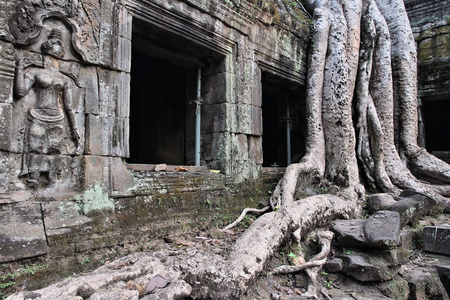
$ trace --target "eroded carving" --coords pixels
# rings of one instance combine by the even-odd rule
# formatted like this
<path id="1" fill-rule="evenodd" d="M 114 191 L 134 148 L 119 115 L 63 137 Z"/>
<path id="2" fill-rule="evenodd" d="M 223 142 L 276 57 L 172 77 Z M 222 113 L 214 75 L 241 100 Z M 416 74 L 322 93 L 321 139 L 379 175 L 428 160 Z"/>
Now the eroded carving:
<path id="1" fill-rule="evenodd" d="M 16 12 L 9 18 L 9 29 L 12 41 L 14 43 L 19 46 L 26 46 L 35 43 L 38 39 L 42 32 L 44 27 L 44 22 L 51 19 L 55 19 L 60 21 L 66 25 L 70 29 L 71 39 L 70 37 L 71 46 L 74 50 L 74 54 L 83 60 L 86 60 L 86 54 L 77 43 L 76 38 L 79 29 L 77 24 L 72 18 L 77 14 L 78 8 L 78 1 L 74 0 L 70 1 L 61 1 L 55 0 L 42 2 L 38 1 L 28 0 L 21 3 L 16 6 Z"/>
<path id="2" fill-rule="evenodd" d="M 62 59 L 65 51 L 62 46 L 62 32 L 54 28 L 46 41 L 42 44 L 41 49 L 44 56 L 44 67 L 38 67 L 32 62 L 18 53 L 16 60 L 16 73 L 14 90 L 16 97 L 24 97 L 34 88 L 35 105 L 28 112 L 28 123 L 24 137 L 24 151 L 23 164 L 20 176 L 27 176 L 27 185 L 36 188 L 39 184 L 41 175 L 45 174 L 48 183 L 54 182 L 56 177 L 58 157 L 54 155 L 63 154 L 63 145 L 65 118 L 67 118 L 73 140 L 76 142 L 76 149 L 74 154 L 80 155 L 82 151 L 82 142 L 79 128 L 72 105 L 72 91 L 76 84 L 74 80 L 59 70 L 60 59 Z"/>

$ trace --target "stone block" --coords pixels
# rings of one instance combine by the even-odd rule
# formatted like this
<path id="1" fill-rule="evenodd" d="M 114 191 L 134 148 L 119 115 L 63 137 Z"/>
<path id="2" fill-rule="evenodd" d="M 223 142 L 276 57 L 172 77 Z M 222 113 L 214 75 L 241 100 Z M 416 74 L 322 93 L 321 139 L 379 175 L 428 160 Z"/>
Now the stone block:
<path id="1" fill-rule="evenodd" d="M 134 184 L 132 175 L 126 166 L 122 158 L 110 158 L 110 181 L 111 191 L 112 195 L 120 194 L 121 195 L 127 194 L 131 194 L 130 190 Z"/>
<path id="2" fill-rule="evenodd" d="M 58 247 L 62 236 L 66 237 L 73 234 L 73 229 L 82 227 L 92 221 L 91 219 L 83 215 L 79 203 L 71 201 L 55 201 L 53 202 L 47 202 L 42 204 L 43 213 L 49 245 L 51 247 Z"/>
<path id="3" fill-rule="evenodd" d="M 97 184 L 101 185 L 105 187 L 109 187 L 109 158 L 105 157 L 97 156 L 84 156 L 85 164 L 85 187 L 93 186 Z"/>
<path id="4" fill-rule="evenodd" d="M 394 248 L 398 246 L 400 242 L 400 216 L 398 212 L 390 211 L 378 211 L 367 219 L 366 223 L 364 226 L 364 233 L 370 245 L 383 249 L 389 249 Z"/>
<path id="5" fill-rule="evenodd" d="M 208 133 L 227 132 L 227 124 L 228 108 L 229 104 L 214 104 L 210 105 L 202 105 L 202 112 L 201 133 Z"/>
<path id="6" fill-rule="evenodd" d="M 262 109 L 259 107 L 251 107 L 251 123 L 252 125 L 250 134 L 253 135 L 261 135 L 263 134 L 262 115 Z"/>
<path id="7" fill-rule="evenodd" d="M 111 151 L 110 144 L 112 123 L 111 125 L 112 118 L 103 117 L 96 115 L 89 114 L 86 118 L 86 130 L 85 153 L 91 155 L 110 155 Z"/>
<path id="8" fill-rule="evenodd" d="M 408 198 L 421 202 L 423 211 L 422 212 L 423 215 L 429 215 L 429 214 L 433 215 L 441 212 L 443 208 L 443 204 L 438 202 L 435 200 L 427 196 L 412 190 L 406 189 L 404 190 L 403 190 L 399 196 L 403 198 Z"/>
<path id="9" fill-rule="evenodd" d="M 12 106 L 9 104 L 1 104 L 0 102 L 0 150 L 9 151 L 10 151 L 11 146 L 12 112 Z"/>
<path id="10" fill-rule="evenodd" d="M 83 67 L 80 71 L 80 75 L 83 81 L 83 84 L 85 88 L 85 114 L 91 114 L 97 115 L 100 113 L 99 104 L 99 88 L 97 70 L 95 67 Z"/>
<path id="11" fill-rule="evenodd" d="M 102 69 L 103 68 L 97 68 L 99 84 L 99 101 L 100 115 L 105 117 L 108 116 L 115 116 L 116 110 L 116 106 L 118 94 L 117 93 L 117 88 L 119 73 L 115 71 Z"/>
<path id="12" fill-rule="evenodd" d="M 392 195 L 387 193 L 380 193 L 376 194 L 370 195 L 367 201 L 367 207 L 370 212 L 376 212 L 380 210 L 388 210 L 392 205 L 396 203 L 396 201 Z"/>
<path id="13" fill-rule="evenodd" d="M 128 118 L 130 115 L 130 83 L 131 79 L 130 74 L 122 72 L 121 72 L 118 77 L 117 90 L 116 117 L 121 117 Z"/>
<path id="14" fill-rule="evenodd" d="M 251 135 L 249 136 L 248 137 L 248 153 L 249 159 L 253 160 L 256 164 L 261 165 L 262 165 L 263 161 L 262 142 L 262 137 L 260 136 L 255 136 Z"/>
<path id="15" fill-rule="evenodd" d="M 232 148 L 233 158 L 239 161 L 247 161 L 248 159 L 248 146 L 247 135 L 243 134 L 235 134 L 237 135 L 232 135 L 232 143 L 233 147 Z"/>
<path id="16" fill-rule="evenodd" d="M 385 262 L 387 266 L 397 266 L 407 264 L 409 263 L 409 253 L 406 249 L 400 248 L 395 248 L 397 249 L 383 250 L 375 250 L 375 249 L 367 253 L 369 261 L 373 261 L 375 262 L 379 260 L 381 260 Z"/>
<path id="17" fill-rule="evenodd" d="M 231 74 L 223 72 L 224 73 L 219 73 L 203 77 L 202 80 L 202 96 L 204 103 L 209 104 L 217 104 L 226 103 L 229 96 L 231 92 L 230 89 L 230 78 Z"/>
<path id="18" fill-rule="evenodd" d="M 118 3 L 115 7 L 115 14 L 114 31 L 117 36 L 120 36 L 129 39 L 131 39 L 132 35 L 132 15 L 130 14 L 125 6 Z"/>
<path id="19" fill-rule="evenodd" d="M 366 247 L 367 243 L 366 238 L 364 232 L 364 227 L 366 220 L 358 219 L 353 220 L 339 220 L 335 221 L 331 228 L 331 230 L 335 233 L 335 237 L 337 241 L 339 246 L 344 247 Z"/>
<path id="20" fill-rule="evenodd" d="M 398 201 L 393 205 L 389 209 L 389 210 L 398 212 L 400 215 L 401 223 L 401 227 L 402 227 L 408 224 L 415 226 L 422 215 L 423 209 L 422 202 L 413 199 L 405 198 Z"/>
<path id="21" fill-rule="evenodd" d="M 19 203 L 0 206 L 0 262 L 5 262 L 18 260 L 43 255 L 48 253 L 49 249 L 47 245 L 42 218 L 41 207 L 39 203 L 31 203 Z"/>
<path id="22" fill-rule="evenodd" d="M 409 299 L 435 299 L 448 300 L 449 297 L 438 275 L 437 271 L 433 268 L 419 267 L 415 267 L 417 268 L 410 269 L 401 276 L 408 281 L 409 286 L 410 290 L 410 294 Z"/>
<path id="23" fill-rule="evenodd" d="M 252 129 L 251 131 L 252 126 L 251 121 L 252 121 L 251 117 L 252 115 L 251 106 L 248 105 L 238 104 L 236 108 L 237 108 L 237 125 L 236 132 L 241 133 L 247 134 L 251 134 Z"/>
<path id="24" fill-rule="evenodd" d="M 107 148 L 110 148 L 112 156 L 127 157 L 129 156 L 129 119 L 127 118 L 115 117 L 117 118 L 109 118 L 109 124 L 113 126 L 111 134 L 111 139 L 110 141 L 111 145 Z"/>
<path id="25" fill-rule="evenodd" d="M 343 267 L 343 263 L 342 259 L 338 258 L 332 258 L 334 259 L 327 260 L 327 262 L 323 265 L 325 271 L 330 273 L 334 273 L 342 271 Z"/>
<path id="26" fill-rule="evenodd" d="M 385 262 L 381 261 L 372 262 L 368 260 L 368 258 L 363 255 L 355 254 L 350 255 L 344 255 L 340 257 L 343 261 L 344 266 L 343 268 L 343 272 L 348 275 L 360 281 L 365 282 L 378 282 L 383 281 L 390 280 L 396 276 L 400 267 L 398 266 L 388 266 Z"/>
<path id="27" fill-rule="evenodd" d="M 263 135 L 262 128 L 262 109 L 259 107 L 255 107 L 242 104 L 237 105 L 237 132 L 252 135 Z"/>
<path id="28" fill-rule="evenodd" d="M 7 152 L 0 151 L 0 205 L 2 202 L 2 198 L 4 202 L 5 201 L 9 202 L 9 178 L 10 174 L 9 161 L 9 153 Z"/>
<path id="29" fill-rule="evenodd" d="M 418 49 L 425 49 L 434 48 L 435 46 L 435 39 L 433 38 L 428 38 L 421 40 L 418 44 Z"/>
<path id="30" fill-rule="evenodd" d="M 131 60 L 132 44 L 130 39 L 118 36 L 115 36 L 113 42 L 114 43 L 113 50 L 113 63 L 112 67 L 120 71 L 130 72 L 131 68 Z"/>
<path id="31" fill-rule="evenodd" d="M 444 287 L 449 295 L 450 295 L 450 265 L 436 265 L 436 269 L 438 273 L 440 279 L 443 284 Z"/>
<path id="32" fill-rule="evenodd" d="M 221 133 L 215 133 L 211 134 L 202 134 L 201 149 L 201 160 L 211 161 L 212 160 L 226 157 L 227 145 L 224 139 L 225 135 Z M 192 158 L 193 161 L 195 157 L 195 146 L 194 148 L 195 138 L 188 138 L 186 146 L 187 154 L 187 158 Z M 191 144 L 191 147 L 187 146 Z"/>
<path id="33" fill-rule="evenodd" d="M 251 104 L 256 107 L 262 107 L 262 86 L 261 79 L 262 77 L 261 70 L 259 67 L 254 69 L 254 79 L 255 85 L 252 94 L 252 100 Z"/>
<path id="34" fill-rule="evenodd" d="M 446 255 L 450 255 L 450 227 L 438 226 L 425 226 L 423 229 L 423 247 L 425 251 L 438 253 Z"/>
<path id="35" fill-rule="evenodd" d="M 400 233 L 400 247 L 407 250 L 413 250 L 414 242 L 414 232 L 411 230 L 407 230 L 403 229 Z"/>
<path id="36" fill-rule="evenodd" d="M 0 41 L 0 83 L 1 81 L 0 90 L 0 103 L 11 103 L 13 100 L 13 82 L 15 73 L 14 49 L 12 44 L 6 42 Z"/>
<path id="37" fill-rule="evenodd" d="M 429 60 L 433 58 L 434 58 L 434 53 L 433 49 L 419 49 L 418 54 L 418 60 L 420 61 L 424 61 Z"/>
<path id="38" fill-rule="evenodd" d="M 408 300 L 409 298 L 409 289 L 408 282 L 399 275 L 396 275 L 392 280 L 375 284 L 373 285 L 376 286 L 378 290 L 379 289 L 384 296 L 389 297 L 388 299 L 404 300 Z M 370 298 L 373 299 L 380 299 L 377 297 L 373 297 L 375 298 Z"/>

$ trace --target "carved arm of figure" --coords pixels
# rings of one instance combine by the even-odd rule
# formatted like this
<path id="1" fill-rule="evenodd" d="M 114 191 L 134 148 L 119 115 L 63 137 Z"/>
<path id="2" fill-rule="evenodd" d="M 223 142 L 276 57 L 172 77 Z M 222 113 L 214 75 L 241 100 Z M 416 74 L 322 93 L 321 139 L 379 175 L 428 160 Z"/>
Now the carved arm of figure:
<path id="1" fill-rule="evenodd" d="M 16 57 L 16 63 L 14 91 L 15 95 L 19 97 L 23 97 L 27 94 L 34 84 L 35 80 L 34 76 L 25 76 L 24 67 L 24 66 L 27 61 L 27 59 L 22 57 Z"/>
<path id="2" fill-rule="evenodd" d="M 70 126 L 71 126 L 73 135 L 77 142 L 76 155 L 80 155 L 82 154 L 81 143 L 81 138 L 80 133 L 76 119 L 75 114 L 73 110 L 72 103 L 72 88 L 70 83 L 66 82 L 64 86 L 63 95 L 63 100 L 65 109 L 69 120 Z"/>

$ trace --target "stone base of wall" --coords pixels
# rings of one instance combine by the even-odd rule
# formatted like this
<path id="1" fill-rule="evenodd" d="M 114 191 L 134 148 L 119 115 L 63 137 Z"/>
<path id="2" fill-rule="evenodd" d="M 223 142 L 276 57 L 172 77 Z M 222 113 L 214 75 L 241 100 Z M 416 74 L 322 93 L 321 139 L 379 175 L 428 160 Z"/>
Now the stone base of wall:
<path id="1" fill-rule="evenodd" d="M 272 169 L 262 170 L 259 179 L 239 184 L 231 184 L 232 178 L 205 170 L 200 172 L 158 172 L 143 170 L 132 170 L 134 185 L 130 195 L 104 196 L 100 187 L 94 187 L 85 193 L 83 201 L 76 198 L 68 200 L 19 205 L 10 204 L 1 206 L 2 231 L 8 233 L 1 236 L 2 241 L 0 274 L 7 274 L 22 269 L 25 265 L 41 269 L 35 274 L 22 274 L 16 281 L 24 284 L 28 290 L 38 288 L 58 280 L 95 268 L 109 260 L 137 251 L 150 251 L 164 238 L 193 233 L 196 234 L 214 227 L 220 228 L 235 220 L 243 208 L 267 205 L 271 193 L 284 172 L 282 168 Z M 89 208 L 85 197 L 96 199 Z M 99 205 L 104 207 L 98 210 Z"/>

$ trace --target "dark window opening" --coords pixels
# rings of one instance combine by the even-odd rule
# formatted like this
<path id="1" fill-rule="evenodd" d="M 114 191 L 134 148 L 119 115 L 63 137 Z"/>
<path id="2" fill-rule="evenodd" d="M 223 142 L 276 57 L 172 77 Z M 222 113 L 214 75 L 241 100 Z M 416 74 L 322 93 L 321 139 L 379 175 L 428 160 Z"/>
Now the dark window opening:
<path id="1" fill-rule="evenodd" d="M 450 151 L 450 120 L 449 116 L 450 108 L 450 99 L 446 99 L 434 101 L 424 99 L 423 104 L 423 118 L 425 130 L 425 138 L 426 148 L 428 152 L 439 151 Z"/>
<path id="2" fill-rule="evenodd" d="M 176 165 L 185 163 L 185 113 L 186 91 L 186 70 L 173 64 L 166 60 L 157 59 L 137 51 L 132 52 L 132 69 L 130 117 L 130 157 L 127 162 L 136 163 L 163 163 Z"/>
<path id="3" fill-rule="evenodd" d="M 293 86 L 272 77 L 263 73 L 262 88 L 263 140 L 263 167 L 286 167 L 288 162 L 287 155 L 287 131 L 289 127 L 290 140 L 291 162 L 298 162 L 305 153 L 306 125 L 304 101 L 305 97 L 305 92 L 303 87 L 297 85 Z"/>
<path id="4" fill-rule="evenodd" d="M 196 99 L 197 85 L 197 71 L 199 67 L 206 69 L 224 58 L 193 41 L 171 32 L 166 31 L 138 18 L 133 18 L 132 45 L 131 82 L 130 107 L 130 156 L 127 160 L 128 163 L 137 164 L 152 164 L 183 165 L 194 162 L 194 146 L 195 120 L 191 115 L 195 113 L 195 107 L 192 101 Z"/>

